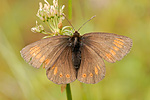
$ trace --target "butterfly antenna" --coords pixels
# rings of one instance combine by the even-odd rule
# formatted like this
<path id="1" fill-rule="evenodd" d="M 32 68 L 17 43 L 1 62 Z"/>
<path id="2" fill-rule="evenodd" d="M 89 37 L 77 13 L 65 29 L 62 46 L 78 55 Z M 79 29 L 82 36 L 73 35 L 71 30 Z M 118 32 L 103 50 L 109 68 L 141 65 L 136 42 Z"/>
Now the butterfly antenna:
<path id="1" fill-rule="evenodd" d="M 68 19 L 66 17 L 64 14 L 62 14 L 72 27 L 75 32 L 75 29 Z"/>
<path id="2" fill-rule="evenodd" d="M 88 22 L 95 17 L 97 16 L 95 15 L 93 16 L 82 25 L 78 30 L 78 31 Z"/>

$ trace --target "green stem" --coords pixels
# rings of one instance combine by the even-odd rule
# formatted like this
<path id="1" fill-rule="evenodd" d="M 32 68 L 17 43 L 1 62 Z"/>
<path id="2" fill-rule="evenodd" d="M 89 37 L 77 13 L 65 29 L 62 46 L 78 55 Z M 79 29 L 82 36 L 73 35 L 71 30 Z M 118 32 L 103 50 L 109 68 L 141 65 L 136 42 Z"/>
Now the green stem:
<path id="1" fill-rule="evenodd" d="M 71 89 L 70 88 L 70 84 L 67 84 L 66 88 L 67 100 L 72 100 Z"/>

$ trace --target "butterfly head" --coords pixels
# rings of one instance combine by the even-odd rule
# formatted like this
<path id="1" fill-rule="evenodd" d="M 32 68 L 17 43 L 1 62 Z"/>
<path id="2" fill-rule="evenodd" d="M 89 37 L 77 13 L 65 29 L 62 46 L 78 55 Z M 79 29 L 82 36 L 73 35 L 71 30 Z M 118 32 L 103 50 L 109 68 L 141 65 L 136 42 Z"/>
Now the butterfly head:
<path id="1" fill-rule="evenodd" d="M 75 33 L 73 33 L 73 37 L 80 37 L 80 33 L 79 35 L 78 31 L 75 31 Z"/>
<path id="2" fill-rule="evenodd" d="M 74 32 L 72 37 L 71 35 L 70 41 L 71 43 L 70 44 L 74 47 L 79 46 L 80 42 L 81 38 L 80 40 L 81 37 L 79 33 L 77 32 L 79 31 L 75 31 L 75 34 Z"/>

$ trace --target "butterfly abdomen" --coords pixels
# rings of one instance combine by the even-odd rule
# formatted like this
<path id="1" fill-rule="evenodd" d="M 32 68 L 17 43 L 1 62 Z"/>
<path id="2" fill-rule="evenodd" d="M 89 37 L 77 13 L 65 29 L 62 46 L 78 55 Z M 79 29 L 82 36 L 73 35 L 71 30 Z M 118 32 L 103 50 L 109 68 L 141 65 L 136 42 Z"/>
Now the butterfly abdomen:
<path id="1" fill-rule="evenodd" d="M 81 50 L 80 45 L 81 47 L 80 43 L 81 45 L 79 33 L 76 33 L 76 31 L 71 39 L 72 45 L 71 44 L 72 50 L 72 61 L 75 68 L 78 69 L 80 67 L 81 59 L 81 52 L 80 48 Z"/>

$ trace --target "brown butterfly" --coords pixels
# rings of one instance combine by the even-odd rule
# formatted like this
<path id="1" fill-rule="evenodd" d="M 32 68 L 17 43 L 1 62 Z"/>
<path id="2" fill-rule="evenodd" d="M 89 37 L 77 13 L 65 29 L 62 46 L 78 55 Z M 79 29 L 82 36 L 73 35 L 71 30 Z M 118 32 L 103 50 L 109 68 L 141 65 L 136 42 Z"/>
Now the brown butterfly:
<path id="1" fill-rule="evenodd" d="M 132 40 L 129 38 L 125 36 L 118 35 L 111 33 L 106 33 L 98 32 L 88 33 L 81 36 L 77 31 L 74 32 L 73 36 L 64 35 L 58 36 L 54 36 L 49 38 L 43 39 L 28 45 L 24 48 L 21 50 L 21 54 L 25 61 L 37 68 L 41 68 L 39 67 L 42 66 L 47 70 L 46 72 L 48 79 L 57 84 L 65 84 L 70 83 L 76 80 L 76 79 L 80 81 L 81 82 L 89 84 L 94 84 L 98 82 L 104 78 L 105 76 L 105 65 L 103 59 L 104 59 L 109 62 L 113 63 L 122 59 L 130 50 L 132 46 Z"/>

